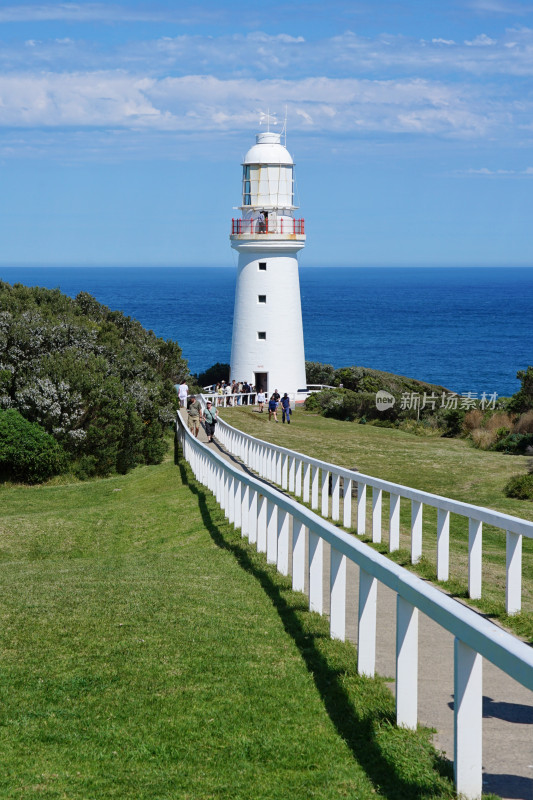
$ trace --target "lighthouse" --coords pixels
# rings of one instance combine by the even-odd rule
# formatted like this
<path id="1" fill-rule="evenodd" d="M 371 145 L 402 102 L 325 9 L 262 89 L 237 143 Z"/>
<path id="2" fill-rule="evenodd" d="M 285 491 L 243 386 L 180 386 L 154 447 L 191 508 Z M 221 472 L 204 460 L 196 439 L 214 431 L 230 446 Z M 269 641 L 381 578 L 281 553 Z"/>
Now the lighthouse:
<path id="1" fill-rule="evenodd" d="M 279 134 L 269 131 L 257 134 L 256 143 L 247 152 L 243 162 L 241 218 L 232 220 L 231 245 L 239 254 L 235 298 L 231 355 L 231 380 L 250 382 L 269 396 L 276 390 L 292 394 L 306 389 L 305 360 L 298 266 L 298 253 L 305 245 L 304 220 L 296 217 L 297 207 L 294 203 L 294 163 Z"/>

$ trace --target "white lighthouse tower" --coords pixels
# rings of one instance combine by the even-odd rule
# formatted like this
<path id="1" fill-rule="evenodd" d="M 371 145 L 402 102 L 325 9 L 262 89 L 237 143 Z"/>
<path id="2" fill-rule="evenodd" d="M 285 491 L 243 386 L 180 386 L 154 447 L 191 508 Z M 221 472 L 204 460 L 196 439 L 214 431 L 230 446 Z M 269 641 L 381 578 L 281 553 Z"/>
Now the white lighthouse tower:
<path id="1" fill-rule="evenodd" d="M 258 391 L 262 389 L 269 396 L 275 390 L 291 394 L 306 388 L 305 361 L 297 254 L 305 245 L 304 220 L 295 218 L 293 161 L 285 146 L 280 143 L 280 134 L 268 131 L 256 135 L 256 143 L 246 154 L 243 165 L 242 200 L 242 218 L 232 221 L 231 245 L 239 254 L 233 325 L 231 357 L 231 380 L 252 382 Z"/>

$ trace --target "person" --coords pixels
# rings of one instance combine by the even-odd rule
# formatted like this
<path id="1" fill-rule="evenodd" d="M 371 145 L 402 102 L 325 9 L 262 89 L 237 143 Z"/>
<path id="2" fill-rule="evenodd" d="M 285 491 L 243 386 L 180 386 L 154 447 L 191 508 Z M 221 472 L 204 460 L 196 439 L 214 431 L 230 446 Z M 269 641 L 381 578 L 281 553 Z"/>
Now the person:
<path id="1" fill-rule="evenodd" d="M 217 406 L 220 406 L 222 403 L 222 398 L 224 391 L 223 387 L 221 383 L 218 383 L 216 388 L 217 398 Z"/>
<path id="2" fill-rule="evenodd" d="M 280 399 L 280 395 L 277 389 L 275 389 L 273 395 L 273 396 L 278 403 L 279 403 Z"/>
<path id="3" fill-rule="evenodd" d="M 213 437 L 215 429 L 215 425 L 217 421 L 218 413 L 218 409 L 213 409 L 212 402 L 208 400 L 206 404 L 206 410 L 204 413 L 205 430 L 208 438 L 208 442 L 213 442 Z"/>
<path id="4" fill-rule="evenodd" d="M 257 413 L 263 413 L 263 409 L 266 398 L 265 394 L 262 390 L 257 393 L 257 403 L 259 408 L 259 412 Z"/>
<path id="5" fill-rule="evenodd" d="M 199 433 L 200 423 L 203 418 L 201 405 L 199 400 L 196 399 L 195 395 L 190 395 L 188 407 L 188 425 L 189 429 L 197 438 Z"/>
<path id="6" fill-rule="evenodd" d="M 265 219 L 265 215 L 263 210 L 261 210 L 259 214 L 258 221 L 258 232 L 261 233 L 265 233 L 266 227 Z"/>
<path id="7" fill-rule="evenodd" d="M 232 392 L 231 385 L 228 383 L 225 388 L 225 394 L 227 398 L 226 405 L 230 406 L 232 405 L 231 394 Z"/>
<path id="8" fill-rule="evenodd" d="M 249 399 L 248 395 L 251 391 L 251 387 L 246 380 L 243 384 L 242 390 L 243 392 L 243 396 L 242 401 L 243 405 L 248 405 Z"/>
<path id="9" fill-rule="evenodd" d="M 181 407 L 186 408 L 187 404 L 188 386 L 185 380 L 182 380 L 179 387 L 178 394 Z"/>
<path id="10" fill-rule="evenodd" d="M 290 399 L 287 393 L 283 393 L 285 394 L 281 400 L 282 410 L 282 421 L 284 424 L 287 419 L 287 424 L 290 424 L 290 418 L 291 412 L 290 403 Z"/>
<path id="11" fill-rule="evenodd" d="M 268 407 L 269 411 L 269 422 L 273 416 L 276 423 L 278 422 L 277 415 L 278 401 L 273 393 L 270 399 Z"/>

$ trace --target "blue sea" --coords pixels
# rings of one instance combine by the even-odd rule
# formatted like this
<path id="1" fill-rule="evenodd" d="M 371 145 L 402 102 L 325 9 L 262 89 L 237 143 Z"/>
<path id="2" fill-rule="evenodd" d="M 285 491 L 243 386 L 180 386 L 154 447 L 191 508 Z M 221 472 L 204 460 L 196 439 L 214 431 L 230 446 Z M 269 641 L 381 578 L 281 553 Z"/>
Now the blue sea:
<path id="1" fill-rule="evenodd" d="M 456 392 L 495 393 L 507 396 L 519 390 L 516 372 L 533 363 L 533 268 L 301 268 L 300 272 L 306 360 L 330 363 L 336 367 L 354 365 L 370 367 L 436 383 Z M 0 280 L 59 289 L 73 298 L 79 291 L 87 291 L 103 304 L 133 317 L 162 337 L 179 341 L 192 372 L 200 372 L 214 363 L 230 361 L 233 303 L 236 271 L 232 268 L 140 267 L 88 268 L 0 267 Z"/>

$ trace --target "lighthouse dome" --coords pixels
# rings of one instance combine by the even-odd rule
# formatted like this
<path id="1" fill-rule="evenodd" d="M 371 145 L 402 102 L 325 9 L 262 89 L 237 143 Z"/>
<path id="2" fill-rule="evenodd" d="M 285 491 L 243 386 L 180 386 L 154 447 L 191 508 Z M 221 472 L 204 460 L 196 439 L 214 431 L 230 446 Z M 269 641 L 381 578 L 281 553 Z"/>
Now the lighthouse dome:
<path id="1" fill-rule="evenodd" d="M 256 143 L 246 154 L 244 160 L 244 165 L 253 164 L 270 164 L 293 165 L 293 161 L 287 149 L 280 142 L 281 134 L 273 132 L 264 132 L 256 135 Z"/>

